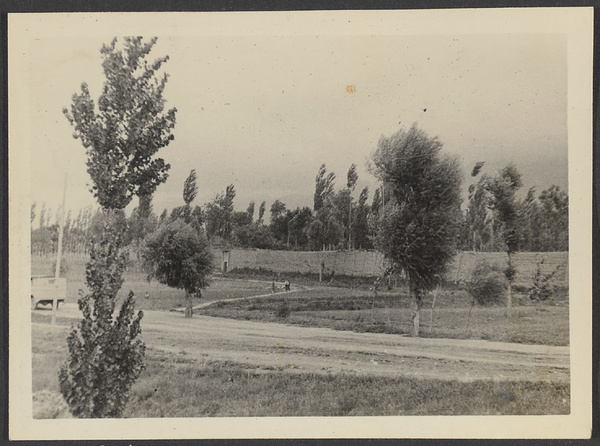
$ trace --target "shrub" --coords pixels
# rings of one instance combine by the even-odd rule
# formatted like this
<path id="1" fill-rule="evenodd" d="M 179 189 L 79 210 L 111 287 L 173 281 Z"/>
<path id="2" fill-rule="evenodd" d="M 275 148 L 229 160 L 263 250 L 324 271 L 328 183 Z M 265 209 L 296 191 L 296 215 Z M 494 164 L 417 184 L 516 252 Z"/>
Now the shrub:
<path id="1" fill-rule="evenodd" d="M 485 262 L 481 262 L 475 268 L 472 273 L 470 281 L 467 284 L 467 290 L 478 304 L 484 306 L 490 306 L 501 302 L 506 294 L 506 279 L 503 272 L 498 266 Z"/>
<path id="2" fill-rule="evenodd" d="M 555 289 L 555 285 L 551 281 L 560 268 L 560 265 L 556 267 L 553 271 L 547 274 L 542 274 L 541 267 L 542 262 L 537 263 L 537 269 L 533 279 L 533 283 L 529 291 L 529 297 L 531 300 L 544 301 L 551 297 Z"/>
<path id="3" fill-rule="evenodd" d="M 277 317 L 282 318 L 288 318 L 291 312 L 290 308 L 284 301 L 278 308 L 275 313 Z"/>

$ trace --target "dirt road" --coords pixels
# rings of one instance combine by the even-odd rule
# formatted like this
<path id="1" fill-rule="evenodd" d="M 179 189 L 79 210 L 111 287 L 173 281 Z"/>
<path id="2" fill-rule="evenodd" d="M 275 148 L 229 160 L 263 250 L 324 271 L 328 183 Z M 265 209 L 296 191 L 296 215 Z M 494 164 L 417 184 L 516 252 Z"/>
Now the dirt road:
<path id="1" fill-rule="evenodd" d="M 474 340 L 424 339 L 384 334 L 346 332 L 322 328 L 310 328 L 280 324 L 244 321 L 198 316 L 188 319 L 178 312 L 145 311 L 142 336 L 150 350 L 169 352 L 207 360 L 232 361 L 249 370 L 256 371 L 280 370 L 292 373 L 307 372 L 327 374 L 346 373 L 350 374 L 395 377 L 416 377 L 432 379 L 470 381 L 479 379 L 548 381 L 569 382 L 569 347 L 528 345 Z M 75 305 L 67 304 L 58 311 L 61 317 L 81 317 Z"/>

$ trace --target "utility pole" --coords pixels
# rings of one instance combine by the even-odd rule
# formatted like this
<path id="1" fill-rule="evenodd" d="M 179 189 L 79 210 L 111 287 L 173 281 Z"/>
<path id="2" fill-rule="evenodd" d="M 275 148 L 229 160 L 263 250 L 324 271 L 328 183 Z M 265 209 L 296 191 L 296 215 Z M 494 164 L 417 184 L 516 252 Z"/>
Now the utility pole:
<path id="1" fill-rule="evenodd" d="M 65 205 L 66 201 L 67 179 L 67 174 L 65 174 L 65 178 L 63 196 L 61 212 L 59 223 L 59 231 L 58 244 L 56 265 L 55 274 L 55 289 L 59 288 L 58 287 L 58 280 L 60 276 L 60 270 L 62 254 L 62 246 L 64 227 Z M 51 325 L 54 326 L 56 321 L 56 315 L 58 303 L 57 298 L 57 294 L 56 291 L 53 295 Z"/>

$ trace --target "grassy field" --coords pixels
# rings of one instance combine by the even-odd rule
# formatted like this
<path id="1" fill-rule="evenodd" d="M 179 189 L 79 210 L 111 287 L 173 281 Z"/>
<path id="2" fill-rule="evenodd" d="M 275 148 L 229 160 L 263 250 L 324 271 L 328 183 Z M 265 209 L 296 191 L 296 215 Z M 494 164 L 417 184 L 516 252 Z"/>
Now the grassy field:
<path id="1" fill-rule="evenodd" d="M 272 296 L 258 300 L 246 299 L 233 302 L 220 302 L 200 310 L 201 314 L 219 317 L 276 322 L 363 332 L 377 332 L 395 334 L 409 334 L 412 328 L 410 299 L 407 293 L 399 289 L 380 293 L 375 298 L 372 292 L 339 288 L 321 288 L 312 290 Z M 432 317 L 433 295 L 426 296 L 421 314 L 421 336 L 466 339 L 480 339 L 496 341 L 569 346 L 569 319 L 565 296 L 547 302 L 532 304 L 525 296 L 516 296 L 511 318 L 507 318 L 505 307 L 471 307 L 471 299 L 463 290 L 441 291 L 436 299 Z"/>
<path id="2" fill-rule="evenodd" d="M 322 286 L 311 277 L 299 275 L 291 283 L 319 287 L 314 289 L 259 299 L 251 299 L 217 303 L 198 312 L 210 316 L 293 324 L 365 332 L 378 332 L 394 334 L 410 334 L 412 325 L 409 297 L 404 286 L 378 292 L 377 298 L 369 290 L 367 281 L 357 279 L 341 287 L 341 282 L 334 282 L 335 286 Z M 552 298 L 545 302 L 531 302 L 524 293 L 514 293 L 512 318 L 507 318 L 505 308 L 500 306 L 490 307 L 471 306 L 471 297 L 463 290 L 448 286 L 438 293 L 432 312 L 433 293 L 426 296 L 421 313 L 421 337 L 433 337 L 486 340 L 549 345 L 569 345 L 568 291 L 564 289 L 558 290 Z M 130 289 L 137 295 L 136 308 L 144 310 L 168 310 L 184 306 L 184 292 L 160 284 L 155 281 L 148 282 L 144 273 L 127 271 L 119 297 L 123 297 Z M 282 279 L 257 272 L 242 272 L 215 278 L 210 287 L 205 290 L 201 299 L 194 299 L 198 303 L 266 294 L 271 290 L 267 280 Z M 67 302 L 77 302 L 78 289 L 84 289 L 85 266 L 83 261 L 66 263 Z M 52 259 L 33 258 L 32 263 L 32 274 L 52 274 Z M 40 320 L 44 317 L 41 309 L 33 320 Z"/>
<path id="3" fill-rule="evenodd" d="M 569 414 L 569 385 L 540 382 L 503 382 L 479 381 L 471 383 L 397 378 L 376 378 L 346 374 L 336 375 L 321 375 L 309 373 L 287 373 L 277 369 L 256 371 L 254 367 L 246 367 L 242 364 L 225 362 L 211 362 L 179 354 L 160 352 L 149 347 L 146 357 L 146 368 L 134 386 L 124 416 L 129 417 L 315 416 L 402 415 L 483 415 Z M 33 324 L 33 392 L 59 392 L 57 377 L 59 366 L 66 359 L 65 338 L 68 330 L 63 326 L 52 329 L 46 325 Z"/>
<path id="4" fill-rule="evenodd" d="M 136 308 L 144 310 L 168 310 L 185 306 L 185 291 L 170 288 L 155 281 L 148 282 L 146 273 L 131 271 L 126 271 L 124 277 L 125 281 L 118 296 L 122 299 L 131 289 L 137 297 Z M 210 286 L 202 291 L 202 298 L 196 298 L 194 302 L 198 303 L 264 294 L 268 293 L 270 289 L 269 283 L 257 281 L 242 281 L 234 279 L 215 277 Z M 67 278 L 67 302 L 76 303 L 78 299 L 78 291 L 87 289 L 84 281 L 85 277 L 85 261 L 66 261 L 64 276 Z M 53 259 L 32 257 L 32 275 L 53 275 Z M 144 297 L 147 291 L 148 298 Z M 45 308 L 50 309 L 49 305 Z"/>

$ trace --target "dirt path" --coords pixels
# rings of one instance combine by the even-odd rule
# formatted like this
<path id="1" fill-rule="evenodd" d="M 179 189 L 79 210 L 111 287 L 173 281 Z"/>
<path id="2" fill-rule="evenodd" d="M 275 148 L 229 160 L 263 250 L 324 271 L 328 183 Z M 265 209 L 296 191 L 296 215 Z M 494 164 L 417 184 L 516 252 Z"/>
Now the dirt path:
<path id="1" fill-rule="evenodd" d="M 280 291 L 273 293 L 271 292 L 264 294 L 224 299 L 201 303 L 193 306 L 193 310 L 196 310 L 208 307 L 220 302 L 229 302 L 245 300 L 257 299 L 277 296 L 278 295 L 284 296 L 301 291 L 310 290 L 310 288 L 306 287 L 293 287 L 288 291 Z M 176 312 L 185 313 L 185 307 L 181 307 L 170 310 Z M 255 283 L 260 281 L 254 280 Z"/>
<path id="2" fill-rule="evenodd" d="M 569 382 L 569 347 L 529 345 L 472 340 L 436 339 L 413 338 L 395 335 L 339 331 L 323 328 L 312 328 L 270 323 L 244 321 L 198 316 L 186 319 L 178 312 L 145 311 L 142 336 L 150 350 L 161 351 L 207 360 L 233 361 L 248 369 L 257 371 L 280 370 L 292 373 L 307 372 L 327 374 L 347 373 L 351 374 L 394 377 L 398 376 L 467 381 L 481 379 L 550 381 Z M 80 318 L 76 305 L 67 304 L 58 312 L 61 317 Z"/>

